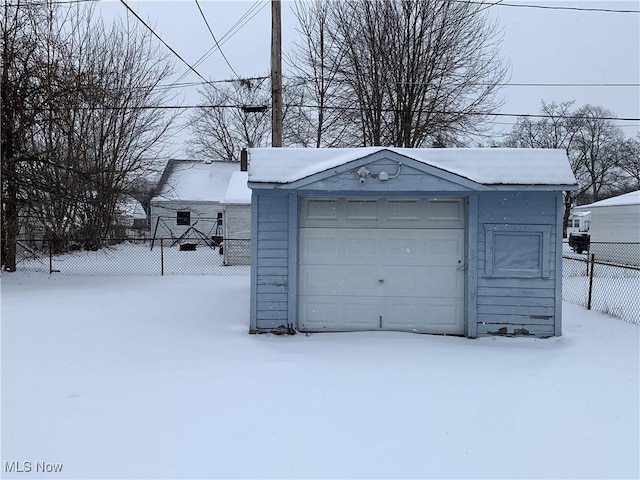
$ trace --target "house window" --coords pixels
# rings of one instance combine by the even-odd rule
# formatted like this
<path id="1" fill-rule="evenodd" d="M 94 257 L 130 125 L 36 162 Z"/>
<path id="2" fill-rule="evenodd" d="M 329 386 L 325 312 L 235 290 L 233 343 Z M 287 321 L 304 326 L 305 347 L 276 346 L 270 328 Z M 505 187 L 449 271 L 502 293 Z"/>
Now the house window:
<path id="1" fill-rule="evenodd" d="M 550 274 L 550 244 L 551 226 L 537 225 L 517 225 L 485 224 L 486 251 L 485 274 L 488 277 L 537 278 L 548 278 Z"/>
<path id="2" fill-rule="evenodd" d="M 177 214 L 176 220 L 177 220 L 176 224 L 180 226 L 181 225 L 190 225 L 190 212 L 188 211 L 178 211 Z"/>

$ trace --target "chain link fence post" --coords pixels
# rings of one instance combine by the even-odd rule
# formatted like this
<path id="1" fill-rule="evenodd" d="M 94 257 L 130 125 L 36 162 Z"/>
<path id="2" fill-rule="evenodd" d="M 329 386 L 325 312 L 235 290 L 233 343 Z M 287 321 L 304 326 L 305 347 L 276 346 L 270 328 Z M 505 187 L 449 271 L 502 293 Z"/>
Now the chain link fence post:
<path id="1" fill-rule="evenodd" d="M 50 238 L 48 242 L 49 256 L 49 274 L 52 274 L 53 272 L 53 260 L 52 245 L 52 241 Z"/>
<path id="2" fill-rule="evenodd" d="M 55 273 L 60 273 L 60 269 L 54 269 L 53 264 L 53 240 L 50 239 L 48 242 L 49 250 L 49 272 L 50 274 Z"/>
<path id="3" fill-rule="evenodd" d="M 160 250 L 161 270 L 161 276 L 164 276 L 164 255 L 163 240 L 161 237 L 160 242 Z"/>
<path id="4" fill-rule="evenodd" d="M 588 310 L 591 310 L 592 302 L 593 282 L 595 262 L 595 255 L 590 253 L 590 257 L 588 265 L 589 282 L 588 293 L 587 306 Z"/>

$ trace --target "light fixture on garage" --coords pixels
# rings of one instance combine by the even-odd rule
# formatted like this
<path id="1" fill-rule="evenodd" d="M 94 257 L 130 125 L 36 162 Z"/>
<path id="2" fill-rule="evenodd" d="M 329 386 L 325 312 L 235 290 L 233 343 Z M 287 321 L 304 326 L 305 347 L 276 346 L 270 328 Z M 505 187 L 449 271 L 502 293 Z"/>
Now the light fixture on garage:
<path id="1" fill-rule="evenodd" d="M 356 172 L 356 173 L 359 177 L 359 181 L 362 185 L 366 182 L 366 176 L 371 174 L 371 173 L 365 166 L 361 166 Z"/>
<path id="2" fill-rule="evenodd" d="M 385 171 L 382 171 L 378 173 L 374 173 L 370 171 L 364 166 L 360 167 L 355 173 L 359 176 L 359 183 L 364 184 L 367 176 L 376 179 L 380 181 L 386 181 L 397 178 L 400 174 L 402 165 L 399 161 L 397 164 L 397 171 L 392 175 Z"/>

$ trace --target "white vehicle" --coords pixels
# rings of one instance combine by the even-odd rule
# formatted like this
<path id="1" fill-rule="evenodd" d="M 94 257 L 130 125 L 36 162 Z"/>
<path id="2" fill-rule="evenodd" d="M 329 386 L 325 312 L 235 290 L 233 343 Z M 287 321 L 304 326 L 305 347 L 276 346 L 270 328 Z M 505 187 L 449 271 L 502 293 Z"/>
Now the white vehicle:
<path id="1" fill-rule="evenodd" d="M 575 211 L 570 214 L 567 226 L 567 234 L 569 235 L 575 233 L 585 233 L 589 232 L 590 228 L 591 220 L 591 211 Z"/>

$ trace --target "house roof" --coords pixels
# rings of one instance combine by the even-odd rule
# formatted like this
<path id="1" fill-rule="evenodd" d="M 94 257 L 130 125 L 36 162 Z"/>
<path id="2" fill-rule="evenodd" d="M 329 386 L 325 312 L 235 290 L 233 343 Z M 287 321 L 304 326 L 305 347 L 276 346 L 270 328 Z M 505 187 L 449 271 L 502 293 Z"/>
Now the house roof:
<path id="1" fill-rule="evenodd" d="M 591 214 L 591 211 L 575 211 L 571 213 L 571 216 L 576 217 L 580 217 L 587 216 Z"/>
<path id="2" fill-rule="evenodd" d="M 640 190 L 635 191 L 620 195 L 596 202 L 586 205 L 581 205 L 575 208 L 588 209 L 604 207 L 619 206 L 636 205 L 640 205 Z"/>
<path id="3" fill-rule="evenodd" d="M 227 187 L 227 189 L 222 203 L 231 204 L 250 204 L 252 191 L 247 187 L 248 173 L 244 171 L 235 171 L 232 175 Z"/>
<path id="4" fill-rule="evenodd" d="M 159 194 L 151 201 L 200 201 L 221 202 L 224 198 L 230 178 L 234 172 L 239 171 L 239 163 L 223 162 L 214 162 L 208 163 L 200 161 L 172 159 L 168 162 L 159 184 Z"/>
<path id="5" fill-rule="evenodd" d="M 146 219 L 147 216 L 143 206 L 138 200 L 132 197 L 126 196 L 118 205 L 119 212 L 124 215 L 128 216 L 135 219 Z"/>
<path id="6" fill-rule="evenodd" d="M 254 183 L 271 183 L 284 184 L 293 182 L 365 157 L 381 151 L 388 151 L 459 176 L 477 183 L 487 185 L 575 185 L 576 181 L 564 150 L 552 149 L 463 148 L 439 149 L 420 149 L 373 147 L 362 148 L 325 148 L 313 149 L 291 148 L 250 148 L 250 164 L 248 180 Z"/>

